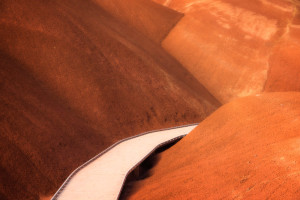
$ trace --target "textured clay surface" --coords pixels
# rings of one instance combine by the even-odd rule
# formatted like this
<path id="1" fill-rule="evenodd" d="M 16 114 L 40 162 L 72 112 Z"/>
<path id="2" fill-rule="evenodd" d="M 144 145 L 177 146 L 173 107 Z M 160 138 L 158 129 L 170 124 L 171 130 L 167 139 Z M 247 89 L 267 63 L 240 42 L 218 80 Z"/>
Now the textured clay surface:
<path id="1" fill-rule="evenodd" d="M 266 91 L 300 91 L 300 69 L 299 65 L 300 61 L 300 5 L 299 1 L 279 0 L 253 0 L 249 1 L 229 0 L 154 0 L 157 2 L 185 14 L 185 15 L 174 28 L 163 42 L 163 47 L 172 55 L 189 71 L 219 100 L 224 104 L 237 97 L 241 97 Z"/>
<path id="2" fill-rule="evenodd" d="M 68 175 L 81 164 L 120 139 L 149 130 L 197 122 L 202 120 L 220 105 L 201 84 L 157 44 L 182 15 L 154 3 L 141 1 L 117 2 L 125 11 L 119 10 L 117 16 L 112 6 L 85 0 L 44 1 L 26 0 L 1 0 L 0 7 L 0 150 L 0 199 L 35 199 L 53 194 Z M 170 16 L 154 22 L 144 27 L 140 26 L 142 20 L 150 19 L 147 12 L 140 12 L 149 8 L 153 17 Z M 129 20 L 133 13 L 126 13 L 127 9 L 134 11 L 135 6 L 140 6 L 139 12 L 133 14 L 140 20 Z M 152 38 L 146 36 L 151 32 Z"/>
<path id="3" fill-rule="evenodd" d="M 300 93 L 270 93 L 261 95 L 241 98 L 223 106 L 199 124 L 197 128 L 170 149 L 162 153 L 160 160 L 151 172 L 151 176 L 141 181 L 136 182 L 127 195 L 128 199 L 229 199 L 300 199 Z"/>

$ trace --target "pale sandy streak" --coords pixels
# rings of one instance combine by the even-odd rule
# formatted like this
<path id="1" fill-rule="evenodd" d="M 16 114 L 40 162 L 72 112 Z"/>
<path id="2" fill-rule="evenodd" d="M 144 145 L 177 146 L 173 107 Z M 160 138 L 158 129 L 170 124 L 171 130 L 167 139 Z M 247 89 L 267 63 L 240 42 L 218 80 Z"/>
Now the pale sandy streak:
<path id="1" fill-rule="evenodd" d="M 162 5 L 166 6 L 169 6 L 172 1 L 173 0 L 166 0 L 164 4 Z"/>

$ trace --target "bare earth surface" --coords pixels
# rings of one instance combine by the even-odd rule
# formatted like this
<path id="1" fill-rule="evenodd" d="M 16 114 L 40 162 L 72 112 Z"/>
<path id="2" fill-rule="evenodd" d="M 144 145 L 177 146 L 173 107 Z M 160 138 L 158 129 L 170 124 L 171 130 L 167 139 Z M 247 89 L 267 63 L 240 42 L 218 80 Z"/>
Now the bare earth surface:
<path id="1" fill-rule="evenodd" d="M 149 178 L 136 183 L 131 192 L 127 192 L 128 199 L 249 199 L 300 199 L 300 193 L 300 93 L 270 93 L 256 96 L 241 98 L 223 106 L 202 122 L 187 136 L 162 154 L 160 161 L 154 168 Z"/>
<path id="2" fill-rule="evenodd" d="M 300 95 L 296 92 L 266 94 L 233 100 L 239 97 L 267 92 L 300 91 L 300 3 L 296 0 L 153 0 L 55 0 L 47 1 L 25 0 L 0 0 L 0 199 L 37 199 L 51 196 L 74 169 L 120 139 L 128 137 L 145 131 L 202 121 L 224 103 L 234 100 L 217 111 L 202 123 L 192 134 L 163 154 L 161 161 L 153 171 L 153 176 L 137 183 L 126 195 L 132 199 L 241 199 L 246 198 L 299 199 L 299 171 Z"/>
<path id="3" fill-rule="evenodd" d="M 154 3 L 141 1 L 117 2 L 121 9 L 117 12 L 112 6 L 88 0 L 43 1 L 27 0 L 1 0 L 0 5 L 0 171 L 0 199 L 36 199 L 53 194 L 66 178 L 75 168 L 120 139 L 149 130 L 199 122 L 217 108 L 220 104 L 192 75 L 157 44 L 182 15 Z M 143 20 L 151 18 L 147 12 L 141 11 L 151 9 L 152 16 L 162 20 L 148 21 L 146 25 Z M 125 13 L 129 10 L 134 11 L 135 6 L 140 6 L 139 12 Z M 134 15 L 140 20 L 129 19 Z M 151 33 L 152 39 L 146 34 Z M 120 13 L 115 16 L 110 13 Z"/>
<path id="4" fill-rule="evenodd" d="M 82 169 L 72 177 L 68 183 L 53 199 L 66 200 L 76 199 L 79 200 L 94 200 L 98 199 L 109 200 L 117 200 L 125 179 L 128 172 L 141 161 L 158 146 L 162 144 L 187 134 L 193 130 L 197 125 L 190 125 L 192 126 L 183 127 L 167 130 L 158 131 L 130 139 L 120 143 Z"/>
<path id="5" fill-rule="evenodd" d="M 279 0 L 253 0 L 249 1 L 229 0 L 154 0 L 154 1 L 185 14 L 185 15 L 162 43 L 163 47 L 180 62 L 187 69 L 219 100 L 224 104 L 237 97 L 241 97 L 266 91 L 300 91 L 300 56 L 300 18 L 299 1 Z"/>

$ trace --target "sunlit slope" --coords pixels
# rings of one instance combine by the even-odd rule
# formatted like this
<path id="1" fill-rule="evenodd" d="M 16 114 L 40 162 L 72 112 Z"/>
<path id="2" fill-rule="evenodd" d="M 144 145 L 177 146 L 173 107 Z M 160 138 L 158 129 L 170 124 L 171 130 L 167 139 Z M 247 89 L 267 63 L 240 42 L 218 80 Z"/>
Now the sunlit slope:
<path id="1" fill-rule="evenodd" d="M 150 0 L 112 0 L 94 0 L 95 3 L 99 5 L 109 13 L 123 22 L 135 28 L 153 41 L 159 44 L 182 17 L 184 15 L 176 11 L 157 4 Z"/>
<path id="2" fill-rule="evenodd" d="M 300 93 L 271 93 L 258 96 L 240 98 L 223 106 L 206 119 L 188 135 L 170 149 L 162 153 L 158 163 L 151 172 L 149 177 L 136 183 L 132 189 L 128 199 L 255 199 L 298 199 L 300 195 L 299 191 L 300 183 L 300 153 L 299 149 L 300 135 Z"/>
<path id="3" fill-rule="evenodd" d="M 219 100 L 224 103 L 228 102 L 236 97 L 240 97 L 258 93 L 265 91 L 300 91 L 300 69 L 299 65 L 300 59 L 298 55 L 300 54 L 300 20 L 299 1 L 275 0 L 255 0 L 251 1 L 221 0 L 214 1 L 210 0 L 199 1 L 187 0 L 180 0 L 162 1 L 158 0 L 156 1 L 177 11 L 184 13 L 185 15 L 170 33 L 167 38 L 163 41 L 163 47 L 179 61 Z"/>

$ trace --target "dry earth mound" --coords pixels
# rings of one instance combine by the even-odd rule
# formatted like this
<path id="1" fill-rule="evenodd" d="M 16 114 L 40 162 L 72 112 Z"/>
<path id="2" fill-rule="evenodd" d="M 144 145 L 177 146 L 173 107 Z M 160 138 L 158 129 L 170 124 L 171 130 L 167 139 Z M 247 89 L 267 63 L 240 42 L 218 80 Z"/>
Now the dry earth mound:
<path id="1" fill-rule="evenodd" d="M 300 18 L 299 1 L 279 0 L 255 0 L 249 1 L 227 0 L 203 0 L 199 1 L 191 0 L 155 0 L 155 1 L 185 14 L 184 16 L 163 42 L 163 47 L 179 61 L 218 99 L 223 103 L 228 102 L 235 98 L 249 95 L 266 91 L 300 91 L 300 69 L 299 65 L 300 61 Z"/>
<path id="2" fill-rule="evenodd" d="M 38 199 L 40 195 L 48 195 L 54 192 L 73 169 L 119 139 L 147 130 L 200 121 L 217 108 L 219 104 L 207 90 L 159 46 L 132 25 L 119 20 L 108 13 L 108 8 L 91 1 L 82 0 L 48 1 L 20 0 L 16 1 L 2 0 L 0 4 L 0 150 L 0 199 Z M 163 16 L 174 12 L 167 11 Z M 163 26 L 168 24 L 162 19 Z M 129 10 L 130 3 L 126 6 Z M 161 12 L 168 9 L 163 8 Z"/>
<path id="3" fill-rule="evenodd" d="M 122 21 L 138 30 L 152 40 L 160 44 L 169 32 L 171 28 L 173 28 L 178 21 L 182 18 L 183 14 L 176 11 L 157 4 L 150 0 L 95 0 L 93 1 L 95 2 L 112 15 Z"/>
<path id="4" fill-rule="evenodd" d="M 300 93 L 270 93 L 259 96 L 246 97 L 236 100 L 220 108 L 205 120 L 191 133 L 170 149 L 162 153 L 161 160 L 154 168 L 152 176 L 138 183 L 136 189 L 132 193 L 129 199 L 299 199 L 300 195 L 300 109 Z"/>

